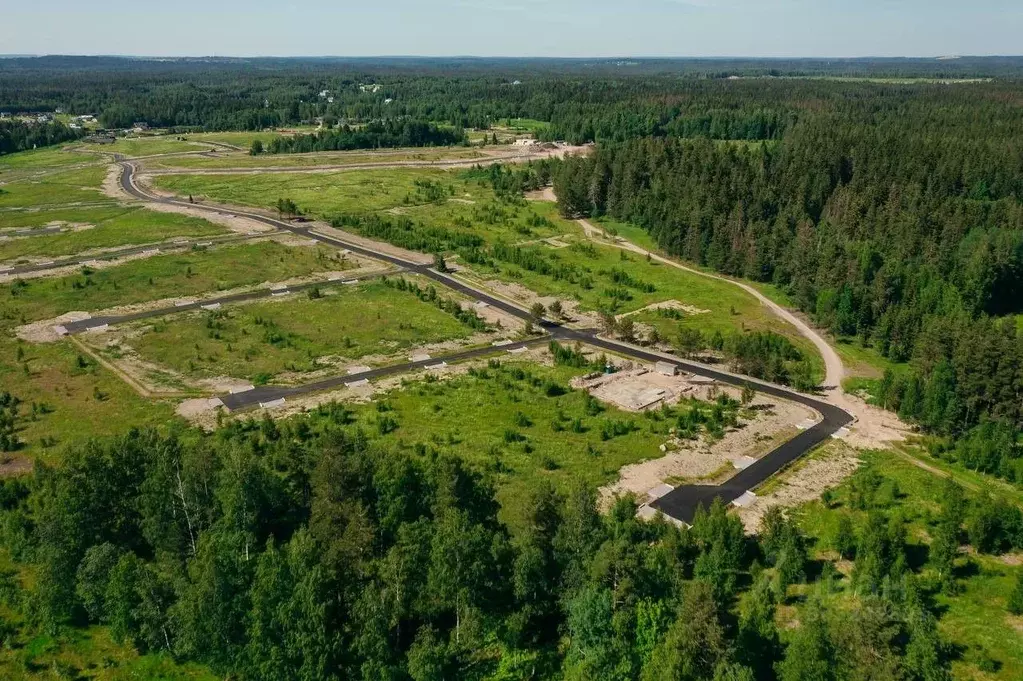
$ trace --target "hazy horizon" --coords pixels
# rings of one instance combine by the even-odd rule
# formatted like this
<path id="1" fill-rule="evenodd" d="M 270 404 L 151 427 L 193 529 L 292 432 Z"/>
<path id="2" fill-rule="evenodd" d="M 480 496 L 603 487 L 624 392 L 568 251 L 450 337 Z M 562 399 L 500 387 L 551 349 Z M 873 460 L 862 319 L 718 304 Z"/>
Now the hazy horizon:
<path id="1" fill-rule="evenodd" d="M 853 6 L 834 0 L 641 0 L 628 4 L 606 0 L 495 0 L 438 0 L 430 4 L 399 0 L 376 4 L 328 3 L 316 0 L 301 5 L 225 0 L 216 4 L 183 0 L 172 9 L 113 0 L 100 12 L 69 0 L 54 0 L 44 5 L 19 6 L 6 10 L 0 36 L 3 51 L 11 55 L 85 55 L 151 57 L 313 57 L 317 55 L 364 57 L 402 56 L 443 57 L 455 55 L 500 57 L 633 58 L 933 58 L 947 55 L 1002 56 L 1023 53 L 1023 5 L 1007 0 L 981 0 L 967 5 L 949 0 L 864 0 Z"/>

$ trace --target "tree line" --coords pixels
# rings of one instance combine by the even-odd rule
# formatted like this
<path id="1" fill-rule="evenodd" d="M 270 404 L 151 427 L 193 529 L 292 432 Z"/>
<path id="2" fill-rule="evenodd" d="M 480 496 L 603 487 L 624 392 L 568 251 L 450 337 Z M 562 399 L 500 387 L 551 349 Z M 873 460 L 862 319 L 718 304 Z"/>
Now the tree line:
<path id="1" fill-rule="evenodd" d="M 906 529 L 877 473 L 858 473 L 850 497 L 851 510 L 867 514 L 860 530 L 844 525 L 834 539 L 837 552 L 854 562 L 852 578 L 859 609 L 832 608 L 827 597 L 837 576 L 831 563 L 811 563 L 807 536 L 777 509 L 768 514 L 759 537 L 748 539 L 739 520 L 719 503 L 699 511 L 690 529 L 639 519 L 631 496 L 618 500 L 601 516 L 592 489 L 538 485 L 526 503 L 525 524 L 513 531 L 499 520 L 492 487 L 481 475 L 429 445 L 385 451 L 352 423 L 352 414 L 339 404 L 327 404 L 296 420 L 231 421 L 214 434 L 177 436 L 141 431 L 70 447 L 58 468 L 39 464 L 33 476 L 0 482 L 0 531 L 11 557 L 34 570 L 32 584 L 20 587 L 6 571 L 3 600 L 29 630 L 53 633 L 93 623 L 105 624 L 115 639 L 143 651 L 160 652 L 245 679 L 504 679 L 535 678 L 732 681 L 878 678 L 932 681 L 947 679 L 952 650 L 940 638 L 928 598 L 934 587 L 906 548 Z M 956 545 L 953 553 L 931 552 L 936 567 L 954 559 L 963 538 L 987 552 L 1018 544 L 1023 522 L 985 500 L 969 501 L 956 487 L 948 492 L 938 524 Z M 775 622 L 776 609 L 793 602 L 789 586 L 812 582 L 799 628 L 784 646 Z M 558 361 L 575 365 L 572 350 L 560 349 Z M 949 568 L 946 587 L 954 592 L 957 579 Z M 0 634 L 15 634 L 9 621 Z"/>
<path id="2" fill-rule="evenodd" d="M 0 120 L 0 155 L 2 155 L 63 143 L 81 138 L 84 133 L 72 129 L 60 122 L 55 121 L 46 123 L 28 123 L 18 120 Z"/>
<path id="3" fill-rule="evenodd" d="M 462 130 L 439 126 L 424 121 L 404 120 L 387 120 L 373 122 L 354 128 L 344 125 L 337 129 L 325 129 L 312 134 L 301 134 L 289 136 L 276 136 L 264 147 L 270 153 L 306 153 L 310 152 L 402 147 L 447 146 L 466 143 L 466 136 Z M 260 142 L 258 147 L 253 147 L 253 154 L 261 153 L 264 148 Z"/>
<path id="4" fill-rule="evenodd" d="M 1023 311 L 1023 122 L 1016 96 L 1005 100 L 980 92 L 948 92 L 945 108 L 933 109 L 928 95 L 890 110 L 883 100 L 853 103 L 802 117 L 776 142 L 751 144 L 650 137 L 603 145 L 592 156 L 569 159 L 554 171 L 554 186 L 565 215 L 607 216 L 643 225 L 668 252 L 729 274 L 777 284 L 820 325 L 898 362 L 910 362 L 911 371 L 887 375 L 875 399 L 937 434 L 957 438 L 989 420 L 1019 431 L 1023 424 L 1019 386 L 1023 384 L 1023 340 L 1012 316 Z"/>

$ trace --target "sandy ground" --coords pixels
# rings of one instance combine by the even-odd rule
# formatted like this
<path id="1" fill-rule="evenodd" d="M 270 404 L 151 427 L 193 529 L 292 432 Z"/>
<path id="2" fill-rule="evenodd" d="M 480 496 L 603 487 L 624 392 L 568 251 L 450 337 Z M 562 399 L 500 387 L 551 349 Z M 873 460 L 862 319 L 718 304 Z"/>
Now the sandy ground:
<path id="1" fill-rule="evenodd" d="M 730 477 L 735 471 L 734 462 L 747 462 L 761 457 L 782 441 L 796 434 L 796 424 L 819 419 L 819 415 L 804 406 L 758 394 L 752 405 L 756 417 L 751 420 L 740 420 L 740 427 L 727 431 L 722 439 L 712 442 L 703 437 L 697 440 L 686 440 L 670 437 L 663 443 L 660 457 L 623 467 L 619 472 L 619 480 L 600 489 L 601 497 L 605 505 L 617 495 L 633 491 L 643 503 L 650 490 L 666 482 L 675 485 L 683 482 L 711 481 L 719 477 Z M 662 402 L 672 404 L 683 398 L 695 397 L 706 400 L 721 392 L 738 397 L 733 388 L 693 376 L 665 376 L 642 367 L 607 376 L 573 382 L 573 386 L 588 389 L 597 398 L 628 410 L 639 410 L 637 404 L 630 404 L 630 400 L 644 391 L 664 391 L 664 397 L 649 407 L 658 408 Z"/>
<path id="2" fill-rule="evenodd" d="M 48 320 L 43 320 L 20 326 L 15 329 L 15 336 L 23 340 L 34 343 L 48 343 L 60 341 L 64 336 L 58 334 L 54 327 L 69 322 L 85 320 L 92 316 L 87 312 L 81 311 L 73 311 Z"/>
<path id="3" fill-rule="evenodd" d="M 677 300 L 668 300 L 654 303 L 653 303 L 628 313 L 621 314 L 616 317 L 620 320 L 624 318 L 642 313 L 648 311 L 655 311 L 659 309 L 672 309 L 679 310 L 690 315 L 695 315 L 708 313 L 711 311 L 683 303 Z"/>
<path id="4" fill-rule="evenodd" d="M 524 310 L 528 310 L 533 304 L 539 302 L 547 308 L 555 301 L 560 301 L 563 309 L 563 319 L 567 326 L 578 328 L 592 328 L 599 325 L 599 319 L 595 313 L 587 311 L 580 311 L 578 301 L 550 296 L 542 296 L 516 282 L 508 282 L 495 279 L 478 279 L 471 273 L 464 270 L 460 278 L 463 283 L 483 290 L 487 293 L 510 302 Z M 523 323 L 518 321 L 519 326 Z"/>
<path id="5" fill-rule="evenodd" d="M 764 496 L 758 496 L 752 504 L 735 510 L 748 532 L 756 532 L 759 528 L 762 518 L 771 507 L 780 506 L 788 508 L 817 499 L 827 489 L 838 485 L 858 468 L 860 461 L 855 450 L 849 446 L 841 443 L 837 443 L 821 454 L 798 465 L 797 469 L 783 476 L 775 489 Z"/>

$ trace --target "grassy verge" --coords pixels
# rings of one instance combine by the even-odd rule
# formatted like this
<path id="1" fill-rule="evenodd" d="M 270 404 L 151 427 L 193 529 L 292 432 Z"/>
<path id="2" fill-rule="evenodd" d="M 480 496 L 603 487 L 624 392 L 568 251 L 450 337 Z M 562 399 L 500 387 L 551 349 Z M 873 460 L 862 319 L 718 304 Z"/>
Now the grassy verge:
<path id="1" fill-rule="evenodd" d="M 255 156 L 244 154 L 234 154 L 212 158 L 201 156 L 181 156 L 150 160 L 146 167 L 159 168 L 204 169 L 261 167 L 300 167 L 330 165 L 432 161 L 444 159 L 463 159 L 484 158 L 478 150 L 456 148 L 424 148 L 396 150 L 392 152 L 371 152 L 363 151 L 341 152 L 323 152 L 311 154 L 263 154 Z"/>

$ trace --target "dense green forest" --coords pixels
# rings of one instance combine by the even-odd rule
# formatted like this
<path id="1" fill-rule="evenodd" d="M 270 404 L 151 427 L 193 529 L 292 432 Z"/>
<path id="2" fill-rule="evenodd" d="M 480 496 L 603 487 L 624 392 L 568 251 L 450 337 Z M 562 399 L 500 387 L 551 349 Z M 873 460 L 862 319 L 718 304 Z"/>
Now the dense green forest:
<path id="1" fill-rule="evenodd" d="M 602 146 L 591 157 L 571 159 L 555 172 L 555 188 L 565 214 L 611 217 L 640 224 L 669 252 L 729 274 L 778 284 L 823 327 L 877 349 L 884 357 L 913 364 L 910 373 L 886 375 L 875 396 L 878 402 L 935 433 L 959 438 L 976 427 L 1009 429 L 1005 438 L 984 438 L 987 456 L 968 455 L 955 447 L 944 453 L 973 467 L 1019 481 L 1017 434 L 1023 425 L 1023 340 L 1013 316 L 1023 312 L 1023 103 L 1019 93 L 981 87 L 960 90 L 876 91 L 873 97 L 835 103 L 829 110 L 803 113 L 777 141 L 741 144 L 669 137 L 640 138 Z"/>
<path id="2" fill-rule="evenodd" d="M 945 60 L 640 60 L 628 62 L 581 60 L 365 59 L 279 60 L 139 60 L 108 58 L 45 57 L 33 59 L 0 59 L 0 111 L 23 112 L 55 110 L 98 115 L 103 126 L 119 129 L 144 120 L 151 126 L 215 130 L 250 130 L 291 125 L 321 117 L 345 123 L 390 119 L 433 121 L 463 128 L 486 128 L 501 119 L 527 118 L 551 123 L 539 133 L 546 139 L 564 139 L 577 143 L 645 135 L 699 135 L 722 139 L 777 139 L 797 118 L 799 113 L 858 99 L 867 107 L 875 94 L 898 86 L 827 79 L 851 78 L 963 78 L 1019 75 L 1023 62 L 1017 58 Z M 997 80 L 986 87 L 1008 95 L 1013 89 Z"/>
<path id="3" fill-rule="evenodd" d="M 851 581 L 862 607 L 849 611 L 828 609 L 811 592 L 799 630 L 783 645 L 774 612 L 791 601 L 791 588 L 810 580 L 823 598 L 837 576 L 833 565 L 809 560 L 809 539 L 777 510 L 768 514 L 759 539 L 746 538 L 741 523 L 719 504 L 698 515 L 691 529 L 637 519 L 633 499 L 620 499 L 605 516 L 598 514 L 593 490 L 577 487 L 565 494 L 541 484 L 527 501 L 525 525 L 513 532 L 499 521 L 493 491 L 482 476 L 424 443 L 394 452 L 379 448 L 344 407 L 332 403 L 293 421 L 236 421 L 210 436 L 179 438 L 147 432 L 72 447 L 59 468 L 38 467 L 32 476 L 0 483 L 2 541 L 15 558 L 35 565 L 30 592 L 11 591 L 14 572 L 5 574 L 4 608 L 19 621 L 52 633 L 91 622 L 107 624 L 114 638 L 139 649 L 202 662 L 214 670 L 248 679 L 711 679 L 736 681 L 830 679 L 946 680 L 953 651 L 936 632 L 932 594 L 956 589 L 955 552 L 933 549 L 929 563 L 908 550 L 904 518 L 891 510 L 892 492 L 874 472 L 858 477 L 846 503 L 866 520 L 858 531 L 842 526 L 834 541 L 841 556 L 855 560 Z M 997 552 L 1023 543 L 1020 510 L 966 497 L 952 485 L 931 530 L 957 548 L 963 524 L 977 550 Z M 8 640 L 17 631 L 8 623 L 0 636 Z"/>
<path id="4" fill-rule="evenodd" d="M 31 124 L 16 120 L 0 120 L 0 155 L 58 144 L 80 138 L 83 132 L 73 130 L 60 122 L 52 122 L 40 124 L 35 123 Z"/>
<path id="5" fill-rule="evenodd" d="M 464 143 L 467 139 L 462 131 L 449 128 L 441 128 L 426 122 L 403 120 L 388 120 L 383 122 L 375 121 L 356 129 L 343 126 L 336 130 L 326 130 L 313 134 L 303 134 L 286 137 L 280 136 L 274 137 L 265 149 L 271 153 L 300 153 L 393 147 L 447 146 Z M 253 152 L 258 153 L 254 147 Z"/>

